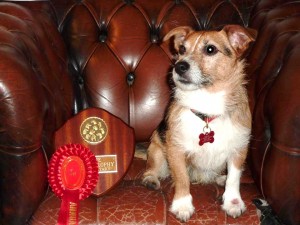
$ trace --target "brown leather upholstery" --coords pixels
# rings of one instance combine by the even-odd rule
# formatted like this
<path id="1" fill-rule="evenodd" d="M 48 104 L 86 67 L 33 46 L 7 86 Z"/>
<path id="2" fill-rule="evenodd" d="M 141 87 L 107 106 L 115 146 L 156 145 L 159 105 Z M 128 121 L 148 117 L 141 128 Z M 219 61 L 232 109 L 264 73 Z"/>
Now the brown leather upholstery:
<path id="1" fill-rule="evenodd" d="M 47 161 L 45 154 L 50 157 L 54 150 L 52 137 L 53 133 L 66 119 L 72 115 L 73 103 L 73 89 L 67 65 L 67 55 L 61 38 L 51 18 L 46 16 L 41 21 L 37 18 L 27 9 L 20 6 L 7 3 L 0 3 L 0 84 L 1 96 L 0 113 L 1 117 L 0 126 L 0 160 L 1 167 L 0 171 L 1 183 L 0 190 L 1 212 L 1 224 L 23 224 L 41 202 L 47 188 Z"/>
<path id="2" fill-rule="evenodd" d="M 135 129 L 137 143 L 146 142 L 162 117 L 170 95 L 169 74 L 173 59 L 168 47 L 162 43 L 162 37 L 172 28 L 182 25 L 189 25 L 199 30 L 219 28 L 226 24 L 233 23 L 258 29 L 258 38 L 248 53 L 249 93 L 253 115 L 253 128 L 249 159 L 249 164 L 257 187 L 283 221 L 288 224 L 299 224 L 300 177 L 299 173 L 300 119 L 299 61 L 300 53 L 299 17 L 300 1 L 272 0 L 238 0 L 232 1 L 212 0 L 161 0 L 157 1 L 133 0 L 65 0 L 37 1 L 0 2 L 0 164 L 0 208 L 1 224 L 55 224 L 60 201 L 47 189 L 46 177 L 47 161 L 53 153 L 53 132 L 75 113 L 90 106 L 103 108 L 120 118 Z M 143 160 L 136 159 L 124 181 L 115 189 L 99 199 L 90 197 L 81 204 L 80 224 L 148 224 L 175 224 L 179 222 L 167 212 L 172 194 L 171 182 L 167 180 L 161 192 L 152 192 L 139 185 L 139 179 L 145 165 Z M 246 214 L 236 220 L 226 217 L 220 209 L 218 200 L 223 188 L 212 186 L 191 186 L 194 200 L 198 207 L 197 212 L 191 219 L 190 224 L 240 224 L 259 224 L 251 199 L 259 195 L 252 180 L 244 178 L 241 190 L 248 208 Z"/>
<path id="3" fill-rule="evenodd" d="M 295 212 L 300 208 L 300 174 L 296 171 L 300 170 L 299 152 L 300 142 L 300 110 L 300 89 L 298 88 L 300 65 L 298 62 L 300 55 L 300 26 L 299 21 L 300 1 L 287 3 L 284 1 L 278 6 L 274 5 L 272 0 L 260 2 L 255 8 L 250 25 L 259 30 L 260 34 L 249 57 L 249 61 L 250 97 L 252 101 L 253 117 L 253 124 L 252 139 L 250 148 L 250 162 L 254 177 L 257 184 L 265 198 L 271 203 L 272 207 L 287 224 L 300 224 L 300 214 Z"/>

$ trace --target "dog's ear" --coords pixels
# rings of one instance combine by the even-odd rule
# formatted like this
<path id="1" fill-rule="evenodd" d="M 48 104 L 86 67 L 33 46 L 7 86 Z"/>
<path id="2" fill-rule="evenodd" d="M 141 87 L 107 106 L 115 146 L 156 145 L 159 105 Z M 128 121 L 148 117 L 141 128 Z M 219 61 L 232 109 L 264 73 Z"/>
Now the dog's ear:
<path id="1" fill-rule="evenodd" d="M 187 26 L 182 26 L 175 28 L 168 32 L 163 39 L 163 42 L 165 42 L 171 39 L 171 40 L 170 44 L 175 46 L 171 46 L 174 47 L 177 52 L 179 47 L 180 46 L 188 34 L 194 31 L 191 27 Z"/>
<path id="2" fill-rule="evenodd" d="M 255 41 L 257 35 L 257 31 L 253 29 L 249 28 L 245 28 L 241 26 L 237 25 L 226 25 L 223 29 L 223 31 L 227 34 L 229 41 L 231 45 L 234 49 L 236 53 L 237 57 L 240 57 L 245 51 L 248 47 L 251 42 Z"/>
<path id="3" fill-rule="evenodd" d="M 193 31 L 194 30 L 190 27 L 186 26 L 181 26 L 176 28 L 175 28 L 168 32 L 163 39 L 163 41 L 167 41 L 168 40 L 172 37 L 174 36 L 175 39 L 179 41 L 183 41 L 187 35 Z"/>

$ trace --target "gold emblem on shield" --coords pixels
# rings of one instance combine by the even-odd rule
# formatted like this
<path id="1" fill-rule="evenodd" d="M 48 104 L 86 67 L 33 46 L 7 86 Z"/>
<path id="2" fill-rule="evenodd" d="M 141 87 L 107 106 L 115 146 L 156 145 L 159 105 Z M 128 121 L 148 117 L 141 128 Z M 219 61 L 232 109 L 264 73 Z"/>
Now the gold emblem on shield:
<path id="1" fill-rule="evenodd" d="M 96 144 L 100 143 L 106 138 L 108 131 L 106 124 L 104 120 L 98 117 L 89 117 L 83 121 L 80 127 L 80 133 L 83 139 L 90 144 Z"/>

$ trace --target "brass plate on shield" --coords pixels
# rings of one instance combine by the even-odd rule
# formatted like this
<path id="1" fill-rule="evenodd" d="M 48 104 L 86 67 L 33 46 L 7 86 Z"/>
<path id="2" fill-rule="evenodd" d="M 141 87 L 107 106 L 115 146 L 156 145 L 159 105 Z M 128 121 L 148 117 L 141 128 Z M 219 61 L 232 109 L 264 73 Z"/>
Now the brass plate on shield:
<path id="1" fill-rule="evenodd" d="M 115 155 L 98 155 L 97 154 L 96 159 L 98 163 L 98 173 L 116 173 L 118 172 L 117 163 L 117 156 Z"/>
<path id="2" fill-rule="evenodd" d="M 104 120 L 98 117 L 89 117 L 83 121 L 80 127 L 80 133 L 84 141 L 85 141 L 90 144 L 95 145 L 101 143 L 106 138 L 108 131 L 107 125 L 106 124 Z"/>

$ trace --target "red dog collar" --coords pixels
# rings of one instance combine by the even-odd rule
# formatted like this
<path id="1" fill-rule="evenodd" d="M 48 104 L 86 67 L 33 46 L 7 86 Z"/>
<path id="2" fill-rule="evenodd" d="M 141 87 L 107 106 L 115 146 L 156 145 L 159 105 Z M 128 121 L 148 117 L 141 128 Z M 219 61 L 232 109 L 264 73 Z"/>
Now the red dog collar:
<path id="1" fill-rule="evenodd" d="M 198 117 L 208 124 L 209 123 L 218 117 L 219 116 L 209 116 L 193 109 L 190 110 Z"/>

